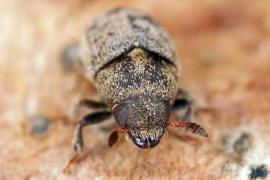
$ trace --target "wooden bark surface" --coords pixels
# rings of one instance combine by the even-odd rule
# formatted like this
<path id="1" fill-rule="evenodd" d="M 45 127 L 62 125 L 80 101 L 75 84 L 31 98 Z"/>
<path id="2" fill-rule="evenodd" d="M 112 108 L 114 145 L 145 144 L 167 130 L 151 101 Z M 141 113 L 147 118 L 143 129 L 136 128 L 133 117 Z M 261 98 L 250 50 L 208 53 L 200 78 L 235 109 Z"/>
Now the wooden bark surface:
<path id="1" fill-rule="evenodd" d="M 0 179 L 92 179 L 96 177 L 103 179 L 203 179 L 207 180 L 224 179 L 250 179 L 252 169 L 262 165 L 270 170 L 270 27 L 270 1 L 237 0 L 207 1 L 191 0 L 187 1 L 173 0 L 136 0 L 132 1 L 116 0 L 90 0 L 86 1 L 46 0 L 11 0 L 0 2 L 0 127 Z M 208 131 L 209 137 L 205 139 L 196 137 L 183 131 L 172 129 L 156 148 L 148 150 L 142 150 L 127 142 L 124 137 L 112 148 L 107 147 L 107 139 L 111 131 L 110 122 L 85 128 L 84 133 L 85 146 L 82 159 L 71 167 L 71 173 L 62 172 L 74 152 L 71 145 L 75 125 L 79 117 L 75 118 L 71 117 L 72 108 L 77 101 L 85 97 L 98 99 L 94 86 L 90 84 L 81 76 L 68 70 L 64 70 L 60 60 L 62 51 L 67 45 L 77 42 L 91 20 L 100 13 L 117 6 L 125 6 L 138 8 L 150 15 L 167 30 L 174 44 L 177 54 L 183 65 L 179 86 L 191 92 L 199 105 L 210 107 L 212 111 L 200 113 L 197 118 L 193 117 L 193 121 L 199 123 Z M 49 118 L 51 123 L 47 132 L 39 135 L 33 135 L 28 131 L 33 118 L 39 114 Z M 235 146 L 242 134 L 246 135 L 249 146 L 244 150 Z M 270 178 L 270 174 L 264 178 Z"/>

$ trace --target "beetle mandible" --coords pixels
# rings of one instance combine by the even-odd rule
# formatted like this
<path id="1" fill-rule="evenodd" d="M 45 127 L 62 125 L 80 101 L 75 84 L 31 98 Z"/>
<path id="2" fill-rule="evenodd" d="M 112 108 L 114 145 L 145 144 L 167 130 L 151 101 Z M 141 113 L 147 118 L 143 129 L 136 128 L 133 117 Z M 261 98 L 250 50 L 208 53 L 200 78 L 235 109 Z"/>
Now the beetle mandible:
<path id="1" fill-rule="evenodd" d="M 116 8 L 95 19 L 86 31 L 82 39 L 79 50 L 80 58 L 79 62 L 86 78 L 95 84 L 99 93 L 105 102 L 98 102 L 90 100 L 81 100 L 77 105 L 100 109 L 108 109 L 85 115 L 80 121 L 76 129 L 73 143 L 75 150 L 82 150 L 83 142 L 82 129 L 87 125 L 101 122 L 113 115 L 120 128 L 113 131 L 109 138 L 108 142 L 110 146 L 114 145 L 117 141 L 120 133 L 128 133 L 128 135 L 133 141 L 135 145 L 141 148 L 152 148 L 159 144 L 161 138 L 166 128 L 170 126 L 177 127 L 185 127 L 195 134 L 206 137 L 208 136 L 206 131 L 198 124 L 190 122 L 191 114 L 191 102 L 183 90 L 178 90 L 177 85 L 178 63 L 173 50 L 167 33 L 153 20 L 142 12 L 136 10 L 125 8 Z M 169 118 L 172 111 L 183 108 L 187 109 L 182 122 L 169 122 Z"/>

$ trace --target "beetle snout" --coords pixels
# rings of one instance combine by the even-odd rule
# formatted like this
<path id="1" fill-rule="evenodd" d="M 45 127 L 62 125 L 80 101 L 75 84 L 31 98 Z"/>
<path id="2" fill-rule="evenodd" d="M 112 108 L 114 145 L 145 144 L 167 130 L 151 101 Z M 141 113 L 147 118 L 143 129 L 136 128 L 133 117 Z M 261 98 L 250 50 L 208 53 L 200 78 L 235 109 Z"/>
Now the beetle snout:
<path id="1" fill-rule="evenodd" d="M 151 148 L 155 147 L 158 143 L 159 144 L 161 138 L 163 134 L 163 130 L 158 130 L 153 132 L 143 131 L 130 130 L 128 133 L 130 138 L 132 139 L 135 145 L 139 147 L 144 149 Z"/>

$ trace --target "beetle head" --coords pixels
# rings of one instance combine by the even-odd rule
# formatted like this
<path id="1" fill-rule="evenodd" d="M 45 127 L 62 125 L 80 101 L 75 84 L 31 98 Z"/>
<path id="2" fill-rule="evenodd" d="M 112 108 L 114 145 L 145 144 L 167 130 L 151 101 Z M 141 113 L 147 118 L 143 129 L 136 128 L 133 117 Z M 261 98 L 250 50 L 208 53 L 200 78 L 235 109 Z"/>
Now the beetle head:
<path id="1" fill-rule="evenodd" d="M 169 101 L 152 98 L 148 97 L 149 98 L 140 98 L 135 100 L 131 100 L 120 104 L 114 108 L 113 113 L 118 124 L 123 127 L 127 127 L 129 129 L 128 134 L 133 141 L 135 145 L 141 148 L 152 148 L 156 146 L 160 141 L 169 118 L 170 110 L 170 105 Z"/>

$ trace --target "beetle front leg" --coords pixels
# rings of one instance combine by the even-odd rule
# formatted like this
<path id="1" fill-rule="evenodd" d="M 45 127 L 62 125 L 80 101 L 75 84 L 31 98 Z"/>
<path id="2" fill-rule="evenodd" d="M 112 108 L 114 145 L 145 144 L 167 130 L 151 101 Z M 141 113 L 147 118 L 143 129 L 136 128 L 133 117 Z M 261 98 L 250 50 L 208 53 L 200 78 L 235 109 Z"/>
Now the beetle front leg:
<path id="1" fill-rule="evenodd" d="M 185 115 L 184 116 L 182 120 L 183 123 L 190 122 L 192 114 L 194 113 L 191 112 L 194 112 L 195 117 L 196 116 L 197 116 L 202 112 L 211 112 L 215 109 L 214 108 L 208 107 L 200 107 L 195 109 L 195 111 L 192 111 L 192 106 L 194 101 L 192 96 L 186 91 L 182 89 L 179 89 L 176 97 L 182 96 L 181 97 L 183 98 L 180 98 L 176 99 L 172 108 L 173 111 L 181 110 L 182 109 L 186 109 Z"/>
<path id="2" fill-rule="evenodd" d="M 186 110 L 185 114 L 182 120 L 182 122 L 190 122 L 192 113 L 191 102 L 190 102 L 186 99 L 182 98 L 184 99 L 176 99 L 172 109 L 175 110 L 179 110 L 185 108 Z"/>
<path id="3" fill-rule="evenodd" d="M 184 100 L 185 99 L 192 104 L 193 102 L 193 98 L 191 94 L 187 91 L 180 88 L 179 87 L 176 97 L 177 97 L 181 96 Z"/>
<path id="4" fill-rule="evenodd" d="M 182 96 L 182 98 L 176 99 L 172 108 L 174 110 L 186 109 L 186 110 L 185 114 L 182 120 L 183 123 L 188 122 L 190 122 L 192 113 L 192 108 L 191 108 L 193 100 L 192 99 L 192 98 L 188 92 L 182 89 L 179 89 L 177 95 L 177 97 Z"/>
<path id="5" fill-rule="evenodd" d="M 77 151 L 81 151 L 83 147 L 83 138 L 82 131 L 83 127 L 87 126 L 87 125 L 99 123 L 107 119 L 112 115 L 111 112 L 105 111 L 101 111 L 103 112 L 97 112 L 86 115 L 82 118 L 76 128 L 75 132 L 73 145 L 75 150 Z"/>
<path id="6" fill-rule="evenodd" d="M 107 119 L 112 115 L 111 112 L 105 111 L 101 111 L 103 112 L 97 112 L 86 115 L 79 121 L 79 123 L 76 128 L 74 137 L 73 146 L 75 150 L 76 151 L 80 151 L 81 153 L 83 146 L 83 137 L 82 133 L 83 127 L 87 126 L 87 125 L 99 123 Z M 76 161 L 79 156 L 79 155 L 77 152 L 69 161 L 67 165 L 63 171 L 65 172 L 69 172 L 70 166 Z"/>
<path id="7" fill-rule="evenodd" d="M 79 110 L 81 107 L 85 107 L 95 109 L 106 109 L 107 107 L 106 103 L 102 102 L 99 102 L 87 99 L 83 99 L 81 100 L 76 104 L 73 112 L 74 116 L 76 116 L 78 114 Z"/>
<path id="8" fill-rule="evenodd" d="M 96 109 L 103 108 L 107 108 L 107 107 L 106 103 L 102 102 L 98 102 L 93 100 L 83 99 L 79 101 L 76 106 L 80 107 L 84 106 L 84 107 Z"/>

